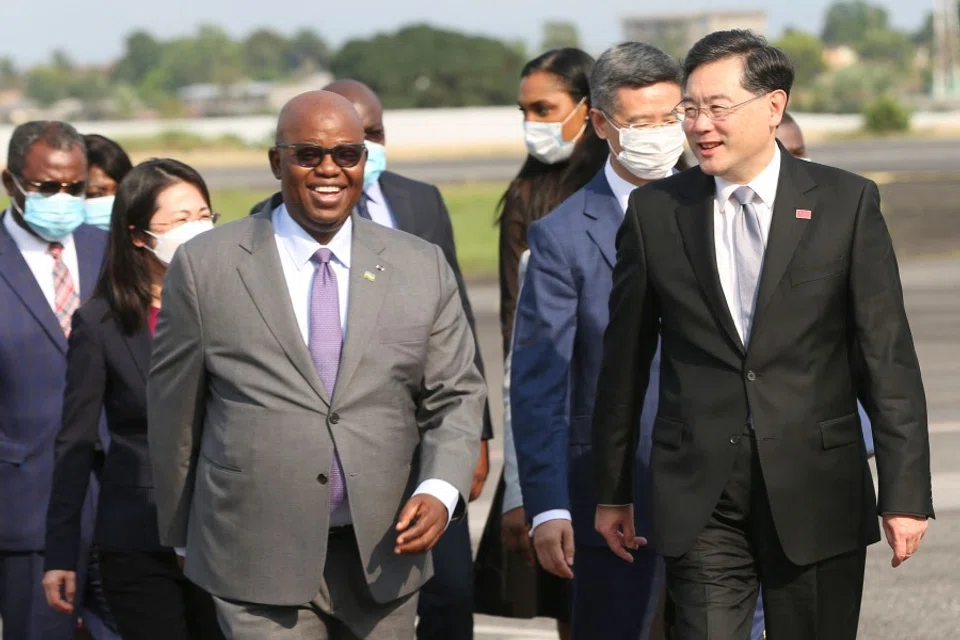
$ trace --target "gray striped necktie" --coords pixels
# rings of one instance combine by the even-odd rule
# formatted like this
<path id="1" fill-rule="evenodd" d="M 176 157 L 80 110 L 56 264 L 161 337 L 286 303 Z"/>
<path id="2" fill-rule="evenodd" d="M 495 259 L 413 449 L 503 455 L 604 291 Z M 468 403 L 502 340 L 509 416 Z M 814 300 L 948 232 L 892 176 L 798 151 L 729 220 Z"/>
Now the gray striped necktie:
<path id="1" fill-rule="evenodd" d="M 733 240 L 737 277 L 737 292 L 739 301 L 744 345 L 748 345 L 754 316 L 757 292 L 762 266 L 765 247 L 761 233 L 760 222 L 757 210 L 753 204 L 756 194 L 750 186 L 741 186 L 734 191 L 733 198 L 738 205 L 733 220 Z"/>

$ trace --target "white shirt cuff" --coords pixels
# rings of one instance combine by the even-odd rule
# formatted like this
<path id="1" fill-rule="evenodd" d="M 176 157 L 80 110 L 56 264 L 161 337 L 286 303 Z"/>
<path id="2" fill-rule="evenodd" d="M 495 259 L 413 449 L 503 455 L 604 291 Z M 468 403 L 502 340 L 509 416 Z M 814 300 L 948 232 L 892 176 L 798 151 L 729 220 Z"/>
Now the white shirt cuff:
<path id="1" fill-rule="evenodd" d="M 177 555 L 181 557 L 185 557 L 186 553 L 186 548 L 182 547 L 174 547 L 174 549 Z"/>
<path id="2" fill-rule="evenodd" d="M 460 492 L 448 482 L 438 479 L 428 479 L 421 483 L 416 490 L 413 495 L 425 494 L 430 495 L 436 498 L 446 507 L 448 514 L 447 524 L 449 525 L 460 499 Z"/>
<path id="3" fill-rule="evenodd" d="M 532 536 L 536 528 L 541 524 L 548 521 L 561 519 L 571 521 L 572 519 L 569 510 L 563 509 L 554 509 L 539 514 L 533 518 L 530 534 Z"/>

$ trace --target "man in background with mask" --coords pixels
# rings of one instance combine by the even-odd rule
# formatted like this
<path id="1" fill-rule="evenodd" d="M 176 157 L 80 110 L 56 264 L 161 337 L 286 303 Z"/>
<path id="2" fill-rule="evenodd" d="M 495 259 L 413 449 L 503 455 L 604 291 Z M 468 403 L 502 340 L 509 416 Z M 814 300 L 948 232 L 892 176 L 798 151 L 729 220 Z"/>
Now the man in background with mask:
<path id="1" fill-rule="evenodd" d="M 652 46 L 631 41 L 606 50 L 595 63 L 590 79 L 593 128 L 612 150 L 605 166 L 589 183 L 552 212 L 530 226 L 527 237 L 531 253 L 516 315 L 510 391 L 513 426 L 523 498 L 539 562 L 551 573 L 574 580 L 572 637 L 646 638 L 660 635 L 658 610 L 664 575 L 662 561 L 651 551 L 641 548 L 629 564 L 616 557 L 593 528 L 596 505 L 592 483 L 591 420 L 616 253 L 615 238 L 634 187 L 671 175 L 685 145 L 677 106 L 681 99 L 681 69 L 675 60 Z M 650 429 L 656 409 L 657 388 L 653 383 L 644 403 L 643 432 L 637 454 L 636 495 L 644 495 L 650 444 Z M 649 514 L 642 507 L 635 513 L 638 536 L 649 528 Z M 653 361 L 652 381 L 658 378 L 659 362 Z"/>
<path id="2" fill-rule="evenodd" d="M 382 225 L 409 233 L 438 246 L 443 252 L 456 278 L 463 309 L 476 342 L 475 320 L 457 259 L 451 220 L 441 194 L 436 187 L 386 170 L 385 128 L 383 122 L 383 107 L 379 98 L 367 85 L 352 79 L 340 79 L 326 86 L 324 90 L 341 95 L 351 103 L 359 115 L 364 129 L 367 157 L 363 178 L 363 189 L 356 214 Z M 468 518 L 450 524 L 433 551 L 435 574 L 421 589 L 417 612 L 420 620 L 417 629 L 418 640 L 470 640 L 473 636 L 474 577 Z M 488 441 L 493 436 L 488 403 L 484 411 L 481 451 L 471 490 L 470 501 L 479 498 L 489 470 Z M 273 210 L 280 202 L 278 193 L 273 199 L 257 204 L 251 213 L 256 213 L 267 203 Z M 482 375 L 484 370 L 479 345 L 477 341 L 475 363 Z"/>
<path id="3" fill-rule="evenodd" d="M 60 428 L 68 343 L 72 315 L 83 297 L 92 293 L 105 250 L 107 233 L 83 224 L 88 172 L 84 140 L 69 123 L 36 120 L 16 127 L 10 140 L 7 167 L 1 178 L 12 203 L 0 220 L 0 438 L 0 615 L 5 639 L 73 640 L 78 616 L 59 613 L 47 606 L 42 586 L 46 517 L 53 475 L 55 441 Z M 74 611 L 82 614 L 87 627 L 97 638 L 116 637 L 102 629 L 101 619 L 87 608 L 81 611 L 87 564 L 83 559 L 77 569 L 77 582 L 67 588 L 76 591 Z M 90 545 L 95 507 L 96 481 L 92 478 L 86 501 L 83 520 L 85 547 Z"/>

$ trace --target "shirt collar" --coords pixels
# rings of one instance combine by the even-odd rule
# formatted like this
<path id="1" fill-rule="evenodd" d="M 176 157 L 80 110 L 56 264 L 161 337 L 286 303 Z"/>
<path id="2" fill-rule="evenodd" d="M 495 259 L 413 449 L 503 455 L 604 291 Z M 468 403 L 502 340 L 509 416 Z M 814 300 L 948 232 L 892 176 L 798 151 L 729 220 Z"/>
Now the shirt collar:
<path id="1" fill-rule="evenodd" d="M 51 242 L 41 239 L 30 233 L 22 227 L 15 221 L 12 207 L 9 207 L 3 216 L 3 224 L 21 253 L 48 253 Z M 66 249 L 73 244 L 73 234 L 70 234 L 58 242 Z"/>
<path id="2" fill-rule="evenodd" d="M 604 169 L 604 175 L 609 185 L 621 208 L 622 212 L 626 212 L 630 194 L 638 187 L 625 180 L 614 170 L 610 157 L 608 157 Z"/>
<path id="3" fill-rule="evenodd" d="M 333 253 L 334 259 L 348 269 L 350 265 L 352 242 L 352 220 L 349 216 L 345 223 L 327 245 L 322 245 L 312 237 L 291 217 L 283 203 L 273 212 L 273 224 L 275 233 L 281 240 L 297 269 L 301 270 L 309 264 L 312 257 L 320 247 L 326 246 Z"/>
<path id="4" fill-rule="evenodd" d="M 751 181 L 746 185 L 751 187 L 759 199 L 771 210 L 773 209 L 779 178 L 781 162 L 781 153 L 778 145 L 774 143 L 774 154 L 769 164 Z M 742 185 L 733 183 L 716 175 L 715 179 L 716 189 L 716 196 L 721 212 L 727 206 L 734 191 Z"/>

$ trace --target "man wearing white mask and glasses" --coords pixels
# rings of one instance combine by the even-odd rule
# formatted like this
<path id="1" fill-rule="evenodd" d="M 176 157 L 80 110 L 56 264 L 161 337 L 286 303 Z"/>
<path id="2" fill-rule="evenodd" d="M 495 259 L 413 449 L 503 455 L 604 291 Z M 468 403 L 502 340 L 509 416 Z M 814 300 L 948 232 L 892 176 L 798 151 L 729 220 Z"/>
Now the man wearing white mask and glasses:
<path id="1" fill-rule="evenodd" d="M 672 174 L 685 149 L 678 104 L 681 98 L 681 69 L 674 59 L 650 45 L 632 42 L 615 46 L 599 56 L 590 75 L 590 118 L 599 138 L 607 140 L 611 151 L 607 163 L 590 182 L 544 218 L 530 225 L 527 238 L 531 253 L 516 313 L 510 392 L 513 428 L 524 503 L 539 561 L 550 573 L 574 580 L 572 637 L 659 638 L 660 616 L 657 611 L 663 584 L 663 562 L 651 551 L 641 548 L 629 564 L 614 556 L 594 529 L 595 500 L 592 481 L 591 420 L 616 253 L 615 239 L 631 193 L 636 187 Z M 650 429 L 656 409 L 655 383 L 644 400 L 643 431 L 637 451 L 636 495 L 646 493 L 645 470 L 650 448 Z M 635 523 L 640 536 L 649 528 L 649 514 L 638 504 Z M 651 376 L 656 381 L 660 365 L 655 359 Z"/>

